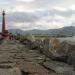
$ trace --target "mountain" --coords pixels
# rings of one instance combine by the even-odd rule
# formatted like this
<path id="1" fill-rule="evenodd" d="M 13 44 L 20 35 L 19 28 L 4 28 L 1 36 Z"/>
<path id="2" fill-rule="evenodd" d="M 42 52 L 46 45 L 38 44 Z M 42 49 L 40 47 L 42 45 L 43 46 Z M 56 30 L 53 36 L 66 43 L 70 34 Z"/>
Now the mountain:
<path id="1" fill-rule="evenodd" d="M 23 34 L 29 33 L 34 34 L 62 34 L 60 33 L 65 34 L 74 34 L 75 36 L 75 27 L 73 26 L 69 26 L 65 27 L 56 29 L 42 30 L 35 29 L 33 30 L 25 31 L 18 29 L 9 29 L 8 31 L 12 33 L 16 33 L 14 34 L 18 33 Z"/>
<path id="2" fill-rule="evenodd" d="M 61 32 L 66 33 L 71 33 L 75 34 L 75 27 L 74 26 L 70 26 L 68 27 L 63 27 L 61 30 Z"/>
<path id="3" fill-rule="evenodd" d="M 15 34 L 19 34 L 17 33 L 21 34 L 24 34 L 26 32 L 20 29 L 8 29 L 9 32 Z"/>

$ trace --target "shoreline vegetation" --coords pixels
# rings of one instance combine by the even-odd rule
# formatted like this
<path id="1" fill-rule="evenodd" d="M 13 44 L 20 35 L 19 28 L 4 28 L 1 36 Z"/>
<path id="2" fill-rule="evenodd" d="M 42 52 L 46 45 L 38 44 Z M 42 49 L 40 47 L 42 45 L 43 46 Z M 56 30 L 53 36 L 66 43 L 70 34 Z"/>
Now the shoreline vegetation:
<path id="1" fill-rule="evenodd" d="M 31 34 L 36 38 L 41 38 L 54 37 L 73 37 L 75 35 L 69 34 Z"/>

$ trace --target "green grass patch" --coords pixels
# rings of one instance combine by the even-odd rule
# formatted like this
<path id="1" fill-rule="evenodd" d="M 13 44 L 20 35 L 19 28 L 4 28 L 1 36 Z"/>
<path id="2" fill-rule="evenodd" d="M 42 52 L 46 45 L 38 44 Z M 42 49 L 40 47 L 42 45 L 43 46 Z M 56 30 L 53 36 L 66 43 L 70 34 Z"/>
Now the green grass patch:
<path id="1" fill-rule="evenodd" d="M 33 36 L 37 38 L 41 38 L 52 37 L 72 37 L 74 35 L 70 34 L 68 34 L 64 33 L 66 34 L 61 33 L 63 34 L 60 33 L 58 34 L 32 34 Z"/>
<path id="2" fill-rule="evenodd" d="M 49 37 L 49 34 L 31 34 L 35 37 L 43 37 L 41 38 L 45 37 Z"/>

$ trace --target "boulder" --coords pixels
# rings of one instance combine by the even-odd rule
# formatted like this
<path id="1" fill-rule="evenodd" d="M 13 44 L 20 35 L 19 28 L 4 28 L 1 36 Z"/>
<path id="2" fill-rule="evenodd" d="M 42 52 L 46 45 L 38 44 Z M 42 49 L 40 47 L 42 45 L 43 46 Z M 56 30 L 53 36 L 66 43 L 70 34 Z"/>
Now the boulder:
<path id="1" fill-rule="evenodd" d="M 37 39 L 32 43 L 31 47 L 32 49 L 36 49 L 40 50 L 43 46 L 42 45 L 43 41 L 41 39 Z"/>
<path id="2" fill-rule="evenodd" d="M 69 52 L 75 51 L 75 42 L 71 41 L 65 41 L 67 40 L 63 41 L 61 44 L 63 45 L 61 45 L 62 47 L 60 48 L 66 50 L 66 52 L 71 53 Z M 65 45 L 65 49 L 64 47 Z"/>
<path id="3" fill-rule="evenodd" d="M 21 43 L 28 46 L 29 47 L 31 47 L 32 44 L 35 40 L 34 36 L 31 34 L 26 34 L 26 35 L 21 37 L 20 40 Z"/>
<path id="4" fill-rule="evenodd" d="M 62 63 L 64 62 L 59 62 L 50 60 L 50 61 L 43 62 L 45 63 L 43 65 L 47 68 L 54 71 L 55 72 L 59 75 L 75 75 L 75 72 L 73 67 L 68 65 L 69 64 Z"/>
<path id="5" fill-rule="evenodd" d="M 47 38 L 49 39 L 45 39 L 43 42 L 43 47 L 42 52 L 47 56 L 53 59 L 57 59 L 60 58 L 60 60 L 63 55 L 63 54 L 58 53 L 58 49 L 60 48 L 60 43 L 58 39 L 54 38 Z"/>
<path id="6" fill-rule="evenodd" d="M 54 38 L 47 38 L 49 39 L 45 39 L 43 42 L 43 47 L 42 52 L 47 56 L 54 60 L 65 61 L 67 61 L 68 57 L 68 55 L 70 52 L 74 51 L 75 47 L 74 44 L 70 44 L 70 43 L 66 41 L 60 42 L 58 39 Z"/>
<path id="7" fill-rule="evenodd" d="M 68 63 L 74 66 L 75 68 L 75 51 L 72 52 L 68 54 L 68 58 L 67 63 Z"/>
<path id="8" fill-rule="evenodd" d="M 54 38 L 46 38 L 43 42 L 45 47 L 45 45 L 49 48 L 47 49 L 51 48 L 49 49 L 55 50 L 60 47 L 60 41 L 58 39 Z"/>
<path id="9" fill-rule="evenodd" d="M 22 75 L 22 73 L 20 69 L 16 67 L 12 67 L 8 65 L 0 65 L 0 75 Z"/>
<path id="10" fill-rule="evenodd" d="M 62 43 L 60 48 L 61 49 L 57 52 L 61 54 L 62 52 L 67 58 L 66 60 L 67 62 L 68 63 L 75 66 L 75 42 L 71 41 L 65 41 L 63 42 Z"/>

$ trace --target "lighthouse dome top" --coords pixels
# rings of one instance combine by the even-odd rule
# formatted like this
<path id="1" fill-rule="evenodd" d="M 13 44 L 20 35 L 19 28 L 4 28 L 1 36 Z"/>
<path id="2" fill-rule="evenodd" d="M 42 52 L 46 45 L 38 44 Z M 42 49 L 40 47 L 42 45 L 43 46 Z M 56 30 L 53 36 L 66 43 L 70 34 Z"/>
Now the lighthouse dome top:
<path id="1" fill-rule="evenodd" d="M 2 14 L 5 15 L 5 12 L 4 9 Z"/>

